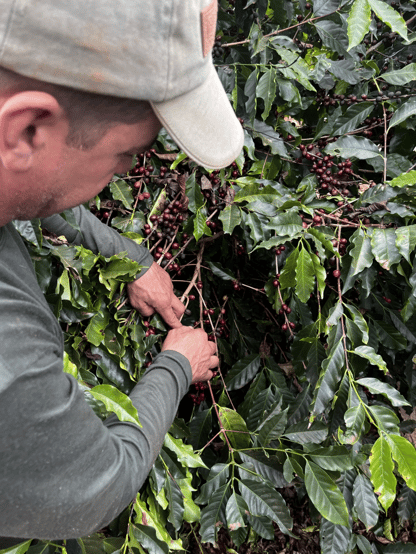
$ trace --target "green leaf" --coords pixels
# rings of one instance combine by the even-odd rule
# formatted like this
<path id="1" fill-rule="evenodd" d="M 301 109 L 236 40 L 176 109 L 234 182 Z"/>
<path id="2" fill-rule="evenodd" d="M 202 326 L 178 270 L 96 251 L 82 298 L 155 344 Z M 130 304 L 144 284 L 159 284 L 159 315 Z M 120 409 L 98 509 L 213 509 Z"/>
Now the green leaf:
<path id="1" fill-rule="evenodd" d="M 344 347 L 342 337 L 335 346 L 331 350 L 327 358 L 322 364 L 322 369 L 315 389 L 312 414 L 316 415 L 324 412 L 328 407 L 336 392 L 339 387 L 342 376 L 342 372 L 345 362 Z"/>
<path id="2" fill-rule="evenodd" d="M 374 444 L 371 451 L 370 460 L 371 481 L 378 496 L 379 501 L 385 511 L 391 506 L 396 496 L 396 479 L 393 472 L 394 466 L 391 453 L 391 449 L 387 440 L 381 435 Z"/>
<path id="3" fill-rule="evenodd" d="M 242 527 L 246 527 L 245 518 L 248 507 L 244 499 L 234 491 L 228 500 L 226 507 L 226 515 L 227 525 L 229 530 L 234 531 Z"/>
<path id="4" fill-rule="evenodd" d="M 204 463 L 199 455 L 194 452 L 192 446 L 183 443 L 182 439 L 178 439 L 167 433 L 164 440 L 164 446 L 175 453 L 179 461 L 185 466 L 189 468 L 194 468 L 201 467 L 205 468 L 207 467 Z"/>
<path id="5" fill-rule="evenodd" d="M 225 207 L 220 214 L 219 217 L 223 224 L 223 229 L 225 234 L 232 234 L 235 227 L 241 223 L 241 215 L 240 208 L 236 204 L 232 204 Z"/>
<path id="6" fill-rule="evenodd" d="M 63 371 L 71 375 L 76 379 L 78 378 L 78 369 L 76 365 L 70 361 L 68 354 L 64 351 L 63 367 Z"/>
<path id="7" fill-rule="evenodd" d="M 259 355 L 253 354 L 238 361 L 228 372 L 225 381 L 228 390 L 236 390 L 241 388 L 251 381 L 260 369 L 261 362 L 261 358 Z"/>
<path id="8" fill-rule="evenodd" d="M 315 23 L 315 26 L 320 38 L 325 46 L 343 56 L 348 56 L 347 52 L 348 44 L 348 37 L 342 26 L 333 21 L 324 19 Z"/>
<path id="9" fill-rule="evenodd" d="M 269 444 L 271 440 L 275 440 L 280 438 L 286 427 L 287 421 L 287 415 L 288 407 L 282 412 L 273 414 L 268 416 L 266 419 L 256 431 L 258 431 L 258 435 L 257 439 L 259 445 L 265 446 Z"/>
<path id="10" fill-rule="evenodd" d="M 314 265 L 309 252 L 303 247 L 299 253 L 296 268 L 296 293 L 298 297 L 302 302 L 307 303 L 314 288 Z"/>
<path id="11" fill-rule="evenodd" d="M 390 228 L 387 229 L 375 228 L 371 239 L 372 251 L 377 261 L 384 269 L 389 270 L 391 266 L 401 261 L 401 256 L 399 251 L 396 246 L 396 234 L 394 229 Z"/>
<path id="12" fill-rule="evenodd" d="M 347 527 L 343 525 L 337 525 L 322 517 L 320 531 L 320 542 L 322 554 L 347 554 L 349 551 L 348 547 L 352 531 L 351 527 Z"/>
<path id="13" fill-rule="evenodd" d="M 168 521 L 173 525 L 176 530 L 179 530 L 183 522 L 184 508 L 183 498 L 181 490 L 178 484 L 174 481 L 170 475 L 167 475 L 165 481 L 165 485 L 164 489 L 169 503 L 169 508 Z"/>
<path id="14" fill-rule="evenodd" d="M 366 414 L 365 410 L 361 402 L 358 406 L 354 406 L 350 408 L 345 412 L 344 417 L 345 422 L 347 430 L 343 438 L 343 442 L 347 444 L 355 444 L 359 439 L 364 429 L 364 425 Z"/>
<path id="15" fill-rule="evenodd" d="M 276 198 L 280 198 L 280 194 L 272 187 L 270 185 L 262 186 L 261 183 L 252 183 L 246 185 L 240 190 L 236 193 L 234 198 L 234 202 L 254 202 L 260 200 L 264 202 L 268 202 L 272 203 Z M 243 184 L 241 179 L 237 180 L 237 185 Z"/>
<path id="16" fill-rule="evenodd" d="M 389 4 L 383 1 L 379 0 L 368 0 L 372 10 L 374 11 L 378 18 L 389 26 L 392 30 L 394 32 L 398 33 L 402 38 L 407 39 L 407 28 L 406 23 L 399 13 L 392 8 Z"/>
<path id="17" fill-rule="evenodd" d="M 284 144 L 283 140 L 279 134 L 275 132 L 273 128 L 265 123 L 258 120 L 254 120 L 253 124 L 252 129 L 253 138 L 260 138 L 264 146 L 269 146 L 271 150 L 271 155 L 278 155 L 283 157 L 287 157 L 288 153 Z"/>
<path id="18" fill-rule="evenodd" d="M 312 460 L 318 465 L 324 469 L 330 471 L 341 471 L 341 472 L 352 469 L 353 465 L 351 459 L 350 453 L 345 446 L 331 446 L 329 447 L 324 447 L 315 449 L 309 454 Z"/>
<path id="19" fill-rule="evenodd" d="M 374 494 L 372 485 L 369 479 L 360 473 L 356 478 L 354 484 L 353 489 L 354 507 L 360 520 L 363 522 L 368 530 L 377 524 L 379 515 L 379 511 L 376 499 Z"/>
<path id="20" fill-rule="evenodd" d="M 211 497 L 216 490 L 225 485 L 229 477 L 230 471 L 230 467 L 228 464 L 218 463 L 212 466 L 209 473 L 205 483 L 200 487 L 200 493 L 196 501 L 199 504 L 205 504 L 209 502 Z"/>
<path id="21" fill-rule="evenodd" d="M 271 68 L 266 70 L 266 72 L 262 76 L 259 81 L 256 88 L 256 95 L 264 100 L 264 110 L 262 116 L 263 121 L 265 121 L 269 115 L 274 100 L 276 96 L 276 69 L 272 66 Z"/>
<path id="22" fill-rule="evenodd" d="M 120 421 L 134 423 L 142 427 L 139 421 L 137 410 L 132 403 L 129 397 L 122 392 L 111 385 L 97 385 L 89 391 L 92 396 L 103 403 L 109 412 L 114 412 Z"/>
<path id="23" fill-rule="evenodd" d="M 405 485 L 403 485 L 398 498 L 398 504 L 397 515 L 399 516 L 401 524 L 405 521 L 410 519 L 416 512 L 416 491 L 414 491 Z"/>
<path id="24" fill-rule="evenodd" d="M 401 123 L 406 120 L 411 116 L 416 114 L 416 99 L 411 99 L 408 100 L 397 109 L 394 114 L 390 121 L 389 130 L 393 127 Z"/>
<path id="25" fill-rule="evenodd" d="M 310 443 L 319 444 L 324 441 L 328 434 L 328 426 L 322 422 L 316 421 L 310 424 L 306 421 L 302 421 L 290 427 L 285 431 L 284 436 L 291 441 L 301 444 L 306 444 Z"/>
<path id="26" fill-rule="evenodd" d="M 226 432 L 228 438 L 233 448 L 239 449 L 243 449 L 248 447 L 250 443 L 250 437 L 246 423 L 242 417 L 235 411 L 226 407 L 218 406 L 218 409 L 221 422 Z"/>
<path id="27" fill-rule="evenodd" d="M 385 373 L 389 370 L 387 369 L 386 364 L 381 356 L 376 353 L 373 348 L 365 345 L 355 348 L 353 352 L 359 356 L 368 360 L 371 364 L 375 365 Z"/>
<path id="28" fill-rule="evenodd" d="M 363 160 L 377 157 L 381 155 L 376 144 L 366 138 L 360 137 L 346 136 L 339 139 L 335 142 L 330 143 L 325 149 L 325 153 L 333 155 L 337 155 L 343 158 L 355 158 Z"/>
<path id="29" fill-rule="evenodd" d="M 368 408 L 376 422 L 378 428 L 386 433 L 395 434 L 400 434 L 399 425 L 399 420 L 395 413 L 391 410 L 383 406 L 373 405 L 368 407 Z"/>
<path id="30" fill-rule="evenodd" d="M 126 209 L 132 209 L 132 205 L 134 200 L 129 186 L 124 180 L 118 180 L 110 183 L 109 186 L 112 195 L 114 199 L 120 201 Z"/>
<path id="31" fill-rule="evenodd" d="M 362 378 L 357 380 L 357 383 L 367 388 L 371 393 L 376 394 L 381 394 L 385 396 L 390 401 L 393 406 L 398 407 L 407 405 L 410 406 L 412 405 L 393 387 L 375 378 Z"/>
<path id="32" fill-rule="evenodd" d="M 206 215 L 202 209 L 198 209 L 195 216 L 194 221 L 194 227 L 193 234 L 197 242 L 203 235 L 212 236 L 212 232 L 210 228 L 206 225 Z"/>
<path id="33" fill-rule="evenodd" d="M 354 244 L 354 248 L 351 250 L 350 254 L 352 259 L 351 264 L 352 269 L 353 267 L 353 275 L 360 273 L 366 268 L 371 267 L 373 260 L 373 254 L 371 248 L 371 240 L 369 236 L 366 236 L 363 230 L 359 229 L 351 238 L 351 242 Z"/>
<path id="34" fill-rule="evenodd" d="M 205 199 L 201 191 L 200 184 L 196 182 L 196 175 L 194 171 L 189 177 L 186 182 L 186 195 L 189 199 L 188 208 L 192 213 L 196 213 L 205 203 Z"/>
<path id="35" fill-rule="evenodd" d="M 157 538 L 156 531 L 151 527 L 147 525 L 138 524 L 134 524 L 130 523 L 130 540 L 133 546 L 135 546 L 135 541 L 137 541 L 137 545 L 147 549 L 150 554 L 169 554 L 169 545 Z"/>
<path id="36" fill-rule="evenodd" d="M 213 274 L 223 280 L 228 281 L 232 281 L 236 280 L 236 279 L 235 275 L 231 272 L 231 270 L 223 268 L 221 264 L 218 262 L 216 263 L 209 261 L 206 262 L 210 268 Z"/>
<path id="37" fill-rule="evenodd" d="M 31 545 L 32 539 L 29 540 L 21 543 L 15 546 L 6 549 L 2 549 L 0 550 L 1 554 L 25 554 Z"/>
<path id="38" fill-rule="evenodd" d="M 398 435 L 393 434 L 386 437 L 391 449 L 393 459 L 398 463 L 398 470 L 409 488 L 416 490 L 416 451 L 414 446 L 406 439 Z"/>
<path id="39" fill-rule="evenodd" d="M 346 303 L 346 307 L 350 312 L 351 316 L 354 322 L 360 330 L 362 335 L 362 343 L 367 344 L 369 339 L 368 330 L 368 326 L 366 321 L 360 311 L 353 306 Z"/>
<path id="40" fill-rule="evenodd" d="M 285 237 L 287 236 L 292 238 L 295 235 L 303 232 L 302 220 L 296 211 L 289 211 L 288 212 L 278 213 L 270 222 L 268 227 L 276 232 L 276 236 Z"/>
<path id="41" fill-rule="evenodd" d="M 280 276 L 280 283 L 281 291 L 289 287 L 293 287 L 295 283 L 296 271 L 297 262 L 299 254 L 300 253 L 297 247 L 289 256 L 286 261 Z"/>
<path id="42" fill-rule="evenodd" d="M 230 489 L 230 483 L 228 482 L 214 491 L 209 501 L 209 503 L 201 512 L 201 524 L 199 532 L 203 542 L 207 542 L 216 543 L 217 533 L 222 526 L 225 526 L 226 518 L 226 507 L 231 494 Z"/>
<path id="43" fill-rule="evenodd" d="M 239 454 L 242 460 L 252 466 L 257 473 L 272 483 L 275 487 L 280 488 L 286 486 L 287 483 L 284 478 L 282 473 L 279 471 L 280 463 L 277 457 L 269 454 L 266 455 L 264 452 L 255 450 L 249 450 L 245 451 L 240 451 Z"/>
<path id="44" fill-rule="evenodd" d="M 305 486 L 311 500 L 321 515 L 333 523 L 346 526 L 349 526 L 349 516 L 347 507 L 344 499 L 340 491 L 327 473 L 321 468 L 314 463 L 306 460 L 305 475 Z"/>
<path id="45" fill-rule="evenodd" d="M 413 170 L 408 172 L 400 174 L 400 175 L 392 180 L 389 184 L 390 186 L 403 188 L 405 186 L 411 186 L 415 184 L 416 184 L 416 170 Z"/>
<path id="46" fill-rule="evenodd" d="M 411 264 L 410 255 L 416 247 L 416 225 L 410 225 L 406 227 L 399 227 L 396 231 L 396 246 L 403 257 Z"/>
<path id="47" fill-rule="evenodd" d="M 264 483 L 252 480 L 241 480 L 239 484 L 241 494 L 247 504 L 251 514 L 257 516 L 264 515 L 276 522 L 282 532 L 286 533 L 293 527 L 293 522 L 289 510 L 280 494 L 273 488 Z"/>
<path id="48" fill-rule="evenodd" d="M 400 69 L 381 74 L 383 79 L 390 84 L 395 85 L 405 85 L 414 80 L 416 80 L 416 63 L 411 63 Z"/>
<path id="49" fill-rule="evenodd" d="M 348 108 L 343 116 L 337 119 L 335 123 L 332 131 L 332 135 L 334 136 L 346 134 L 357 129 L 360 124 L 366 119 L 373 110 L 374 106 L 367 103 L 357 104 L 353 105 Z"/>
<path id="50" fill-rule="evenodd" d="M 348 33 L 349 43 L 348 50 L 360 44 L 364 37 L 368 32 L 371 21 L 371 10 L 367 0 L 355 0 L 350 10 L 350 13 L 348 19 Z"/>

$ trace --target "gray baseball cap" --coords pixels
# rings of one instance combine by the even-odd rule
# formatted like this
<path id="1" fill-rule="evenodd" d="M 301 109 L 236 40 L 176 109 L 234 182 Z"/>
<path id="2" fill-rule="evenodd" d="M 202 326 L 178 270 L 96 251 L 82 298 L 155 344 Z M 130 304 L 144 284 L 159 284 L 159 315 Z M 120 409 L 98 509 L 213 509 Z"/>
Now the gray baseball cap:
<path id="1" fill-rule="evenodd" d="M 198 164 L 211 169 L 217 169 L 228 165 L 240 154 L 244 139 L 243 131 L 218 77 L 212 61 L 211 50 L 215 40 L 218 0 L 0 0 L 0 65 L 17 73 L 43 81 L 97 93 L 149 101 L 162 124 L 178 145 Z"/>

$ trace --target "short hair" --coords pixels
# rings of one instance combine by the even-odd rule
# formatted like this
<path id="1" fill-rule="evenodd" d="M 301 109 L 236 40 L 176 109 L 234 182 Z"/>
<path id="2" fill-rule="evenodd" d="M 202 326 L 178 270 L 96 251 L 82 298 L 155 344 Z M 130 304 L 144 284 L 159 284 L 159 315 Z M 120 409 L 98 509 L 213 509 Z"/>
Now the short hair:
<path id="1" fill-rule="evenodd" d="M 0 66 L 0 93 L 14 93 L 31 90 L 35 90 L 49 93 L 56 99 L 65 112 L 69 122 L 69 132 L 65 142 L 69 147 L 85 150 L 93 148 L 106 133 L 113 127 L 120 124 L 134 124 L 146 118 L 152 110 L 148 101 L 103 95 L 45 82 L 18 74 L 10 70 Z"/>

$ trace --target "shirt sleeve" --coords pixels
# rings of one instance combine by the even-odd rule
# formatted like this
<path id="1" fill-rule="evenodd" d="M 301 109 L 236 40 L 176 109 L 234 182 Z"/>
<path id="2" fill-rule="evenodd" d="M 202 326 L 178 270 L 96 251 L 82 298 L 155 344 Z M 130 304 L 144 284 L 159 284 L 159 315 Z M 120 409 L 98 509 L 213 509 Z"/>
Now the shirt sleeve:
<path id="1" fill-rule="evenodd" d="M 77 245 L 82 245 L 95 253 L 99 253 L 108 258 L 121 252 L 126 252 L 129 258 L 139 263 L 143 267 L 136 277 L 139 278 L 145 274 L 154 261 L 152 256 L 146 248 L 123 236 L 115 230 L 99 221 L 91 212 L 81 205 L 72 209 L 74 216 L 81 231 L 81 233 L 72 227 L 61 215 L 57 214 L 48 217 L 41 220 L 42 227 L 59 236 L 64 235 L 70 243 Z"/>
<path id="2" fill-rule="evenodd" d="M 62 361 L 43 358 L 44 367 L 32 367 L 12 380 L 0 395 L 0 430 L 1 434 L 0 455 L 2 469 L 0 477 L 2 516 L 0 524 L 0 535 L 21 538 L 55 539 L 76 538 L 94 533 L 108 524 L 131 502 L 146 478 L 163 444 L 164 437 L 173 422 L 179 402 L 191 383 L 191 370 L 188 360 L 176 351 L 165 351 L 158 355 L 130 396 L 138 412 L 142 426 L 119 421 L 114 415 L 103 423 L 93 412 L 74 378 L 62 372 Z M 0 374 L 8 375 L 7 364 L 0 358 Z"/>

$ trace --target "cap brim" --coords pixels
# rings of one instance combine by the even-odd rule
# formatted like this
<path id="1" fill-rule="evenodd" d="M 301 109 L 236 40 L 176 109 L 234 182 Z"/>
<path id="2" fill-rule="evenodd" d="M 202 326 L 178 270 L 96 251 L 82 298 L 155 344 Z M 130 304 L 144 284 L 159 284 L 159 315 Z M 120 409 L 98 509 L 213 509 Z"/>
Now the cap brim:
<path id="1" fill-rule="evenodd" d="M 219 169 L 230 165 L 240 153 L 244 142 L 244 133 L 242 127 L 235 114 L 213 65 L 210 74 L 203 84 L 197 88 L 175 99 L 164 102 L 151 102 L 152 107 L 160 121 L 176 143 L 190 158 L 202 166 L 211 169 Z"/>

